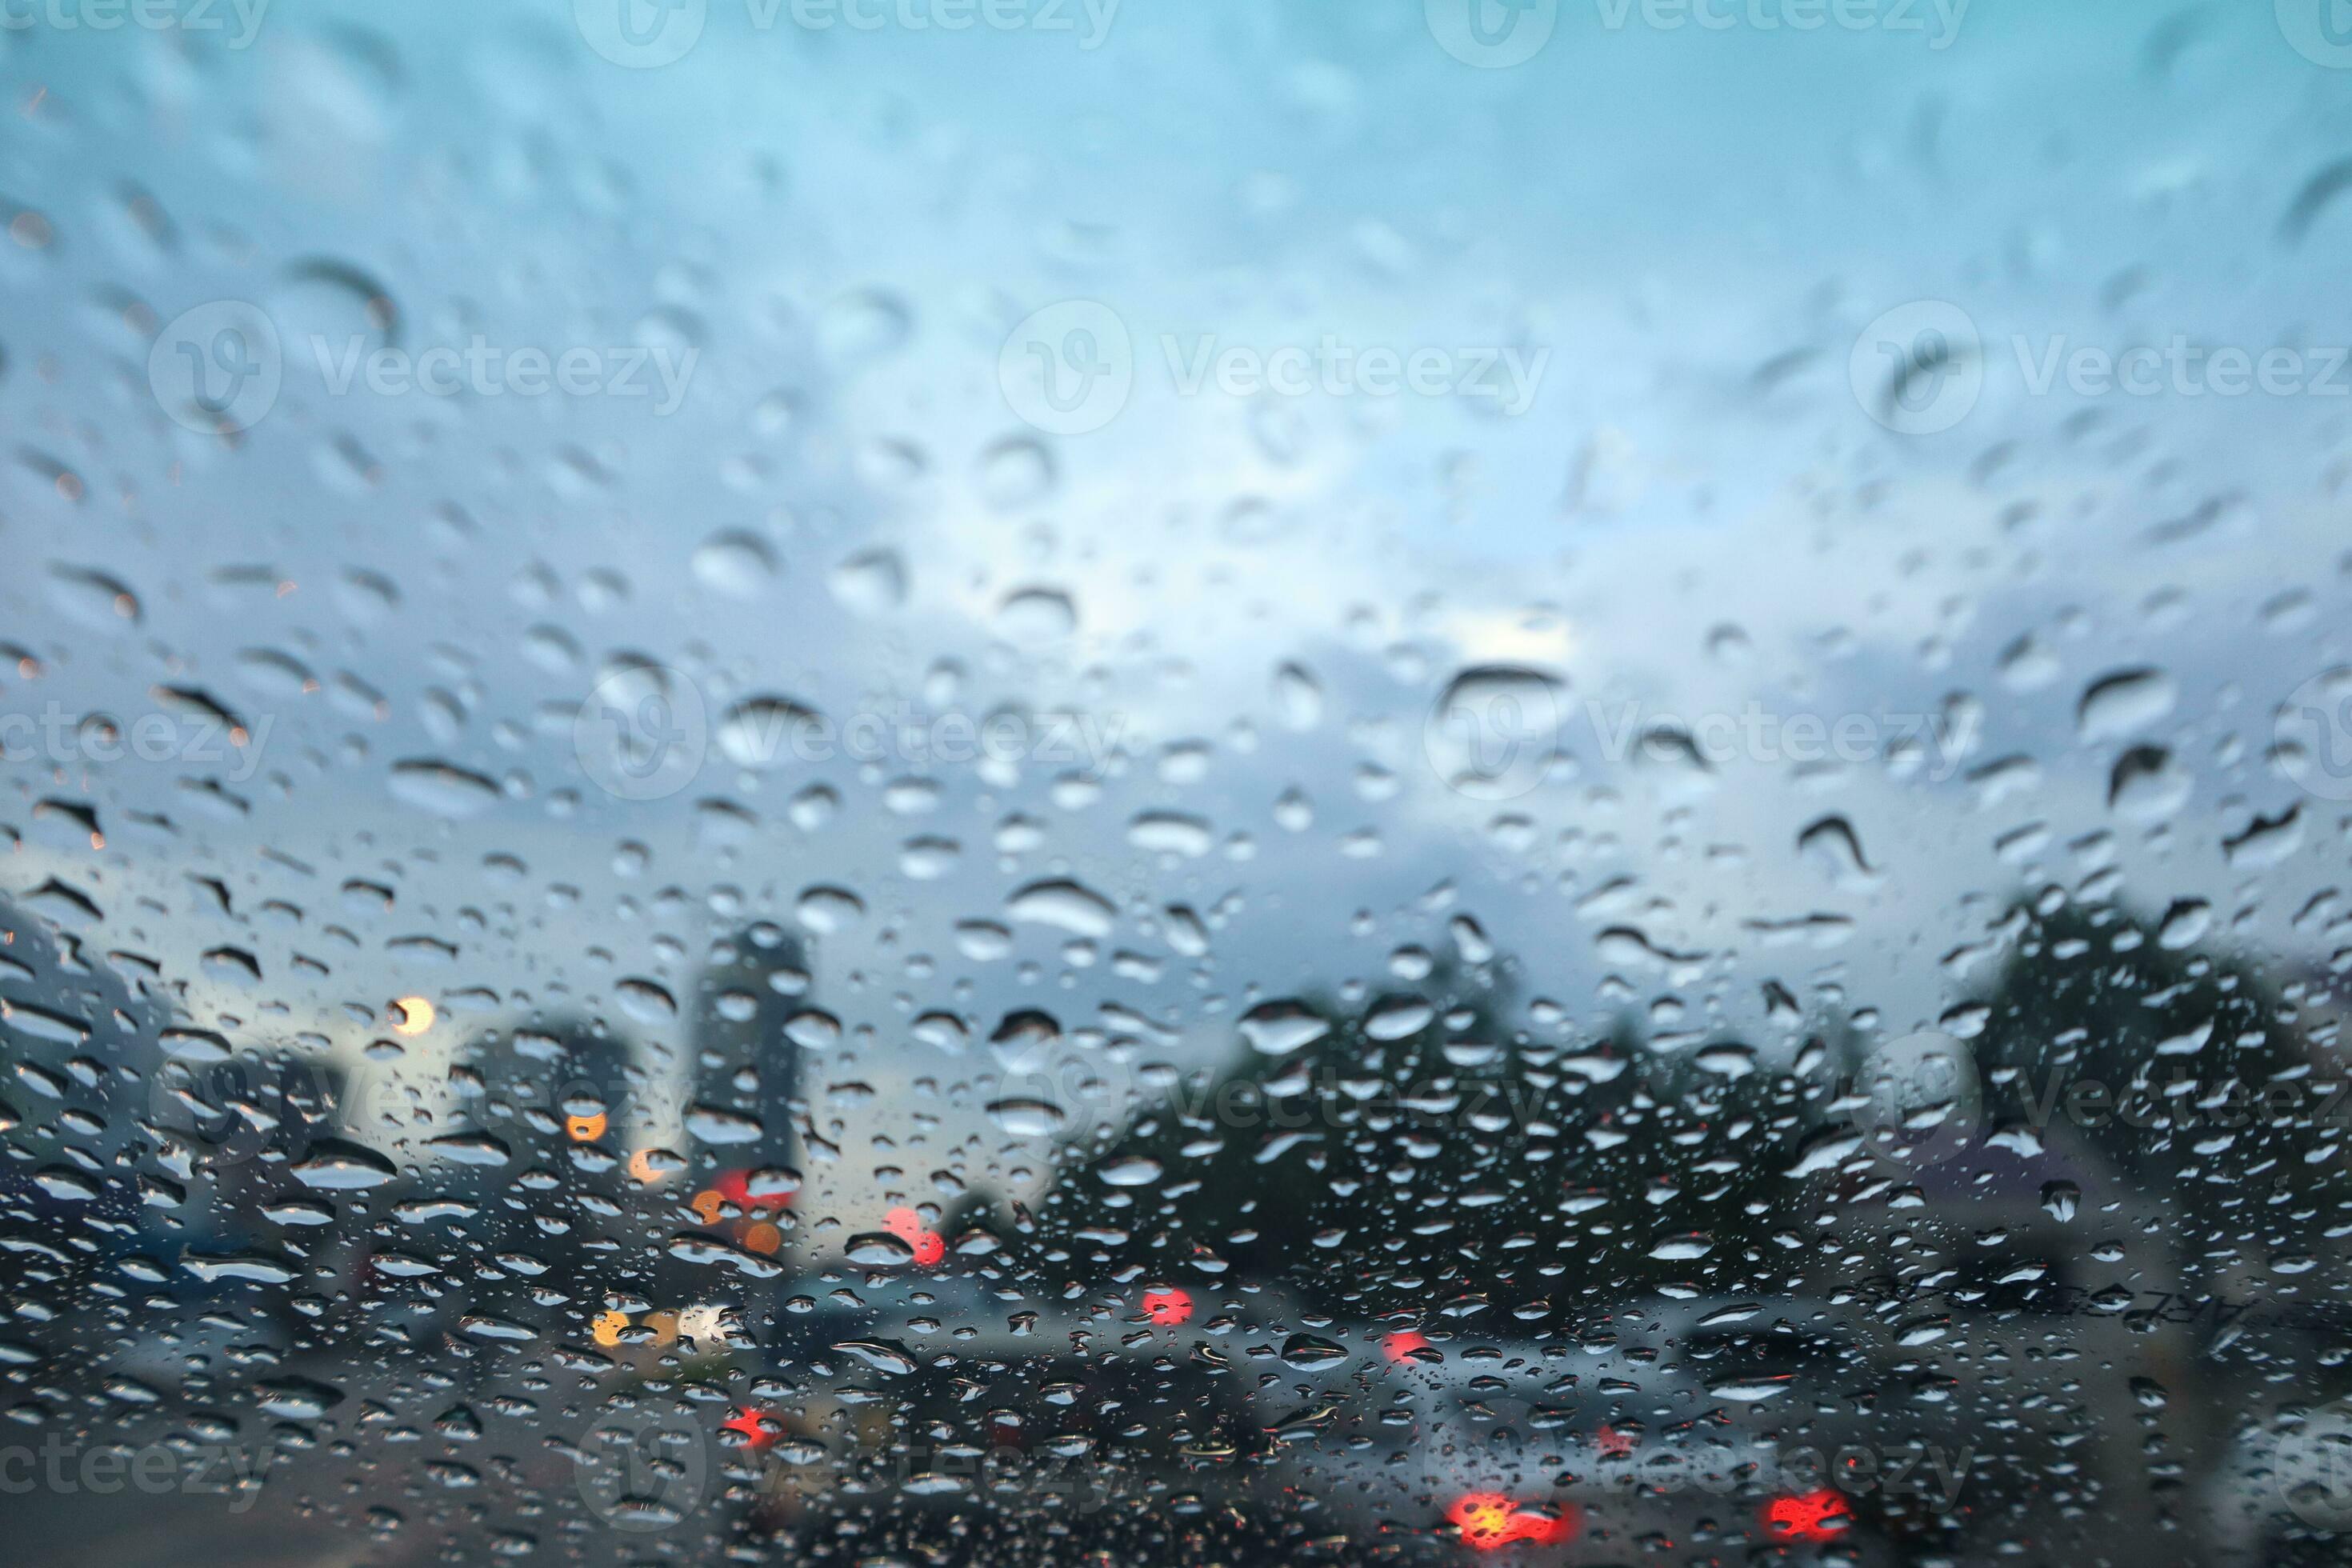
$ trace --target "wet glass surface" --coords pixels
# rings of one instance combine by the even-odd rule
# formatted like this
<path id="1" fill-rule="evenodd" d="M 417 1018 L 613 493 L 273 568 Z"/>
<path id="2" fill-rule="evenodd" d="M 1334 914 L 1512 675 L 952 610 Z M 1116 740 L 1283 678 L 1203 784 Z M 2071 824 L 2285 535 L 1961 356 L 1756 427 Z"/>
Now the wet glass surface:
<path id="1" fill-rule="evenodd" d="M 2352 968 L 2352 6 L 1906 0 L 536 0 L 501 5 L 0 0 L 0 1517 L 22 1562 L 404 1567 L 436 1562 L 972 1563 L 2340 1563 L 2352 1543 L 2352 1228 L 2344 974 Z"/>

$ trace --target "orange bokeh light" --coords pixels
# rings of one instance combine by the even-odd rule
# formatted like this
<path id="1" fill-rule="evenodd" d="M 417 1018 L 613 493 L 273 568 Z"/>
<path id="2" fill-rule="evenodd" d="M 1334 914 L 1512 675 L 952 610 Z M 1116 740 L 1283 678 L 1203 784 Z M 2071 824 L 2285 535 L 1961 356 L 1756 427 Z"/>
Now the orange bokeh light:
<path id="1" fill-rule="evenodd" d="M 602 1113 L 584 1116 L 573 1116 L 567 1119 L 566 1129 L 569 1137 L 575 1142 L 590 1142 L 603 1137 L 607 1129 L 607 1117 Z"/>
<path id="2" fill-rule="evenodd" d="M 1446 1516 L 1447 1522 L 1459 1528 L 1464 1542 L 1477 1551 L 1493 1551 L 1522 1541 L 1538 1544 L 1557 1544 L 1570 1539 L 1575 1528 L 1572 1511 L 1556 1514 L 1520 1506 L 1501 1493 L 1469 1493 L 1456 1501 Z"/>

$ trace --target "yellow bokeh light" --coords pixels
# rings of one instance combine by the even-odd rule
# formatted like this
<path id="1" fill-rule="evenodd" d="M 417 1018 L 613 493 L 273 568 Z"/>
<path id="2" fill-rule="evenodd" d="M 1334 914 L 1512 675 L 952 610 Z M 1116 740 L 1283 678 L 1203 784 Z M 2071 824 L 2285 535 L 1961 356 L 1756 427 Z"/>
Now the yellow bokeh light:
<path id="1" fill-rule="evenodd" d="M 398 1016 L 393 1026 L 396 1034 L 410 1037 L 421 1035 L 432 1027 L 436 1018 L 436 1010 L 430 1001 L 421 996 L 408 996 L 397 1000 L 391 1005 Z"/>

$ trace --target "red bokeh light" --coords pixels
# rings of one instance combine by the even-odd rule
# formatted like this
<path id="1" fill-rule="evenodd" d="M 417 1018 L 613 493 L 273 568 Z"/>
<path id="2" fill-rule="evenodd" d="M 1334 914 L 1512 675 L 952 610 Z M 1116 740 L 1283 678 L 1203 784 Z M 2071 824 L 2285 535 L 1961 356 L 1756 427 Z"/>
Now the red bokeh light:
<path id="1" fill-rule="evenodd" d="M 1834 1490 L 1821 1489 L 1772 1500 L 1763 1509 L 1762 1520 L 1770 1537 L 1811 1543 L 1833 1540 L 1852 1523 L 1852 1513 L 1844 1499 Z"/>
<path id="2" fill-rule="evenodd" d="M 722 1424 L 722 1428 L 744 1434 L 749 1447 L 755 1450 L 763 1448 L 775 1442 L 775 1434 L 762 1428 L 762 1413 L 740 1406 L 729 1420 Z"/>
<path id="3" fill-rule="evenodd" d="M 1193 1304 L 1189 1293 L 1178 1289 L 1171 1289 L 1146 1291 L 1141 1300 L 1142 1310 L 1150 1322 L 1158 1326 L 1175 1326 L 1188 1321 L 1193 1313 Z"/>
<path id="4" fill-rule="evenodd" d="M 1429 1348 L 1430 1342 L 1423 1333 L 1412 1331 L 1402 1331 L 1385 1335 L 1381 1342 L 1384 1356 L 1392 1363 L 1402 1363 L 1411 1359 L 1417 1352 Z"/>
<path id="5" fill-rule="evenodd" d="M 946 1248 L 943 1237 L 925 1226 L 919 1215 L 912 1208 L 901 1206 L 891 1209 L 885 1216 L 886 1229 L 909 1245 L 914 1254 L 913 1260 L 917 1266 L 927 1268 L 934 1267 L 943 1259 Z"/>
<path id="6" fill-rule="evenodd" d="M 750 1193 L 748 1169 L 723 1173 L 713 1184 L 715 1188 L 728 1202 L 747 1212 L 766 1208 L 772 1209 L 789 1206 L 793 1196 L 788 1193 L 754 1196 Z"/>
<path id="7" fill-rule="evenodd" d="M 1562 1543 L 1576 1531 L 1572 1510 L 1556 1515 L 1517 1505 L 1502 1493 L 1469 1493 L 1456 1501 L 1446 1516 L 1447 1522 L 1459 1528 L 1465 1543 L 1478 1551 L 1493 1551 L 1520 1542 L 1547 1545 Z"/>

